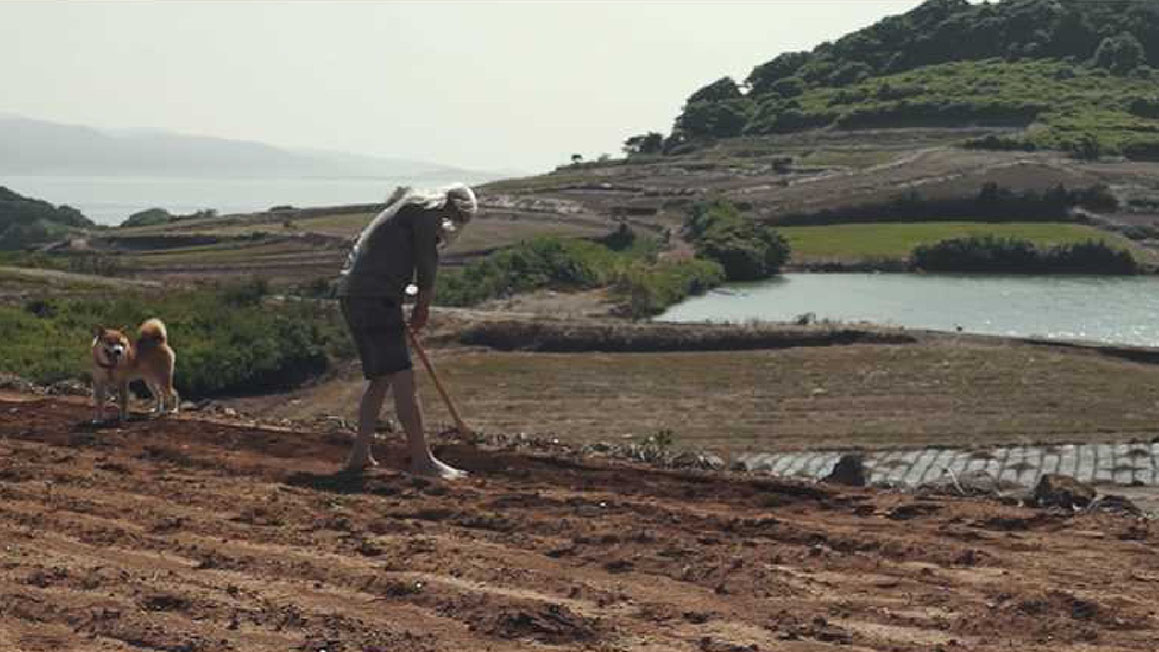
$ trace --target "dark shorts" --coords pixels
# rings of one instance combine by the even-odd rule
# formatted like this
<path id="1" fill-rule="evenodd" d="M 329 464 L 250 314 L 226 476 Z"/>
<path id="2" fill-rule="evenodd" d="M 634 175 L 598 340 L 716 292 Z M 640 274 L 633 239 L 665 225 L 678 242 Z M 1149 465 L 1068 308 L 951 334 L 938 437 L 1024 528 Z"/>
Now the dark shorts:
<path id="1" fill-rule="evenodd" d="M 343 315 L 360 356 L 364 376 L 369 380 L 413 368 L 406 340 L 405 325 L 401 306 L 393 300 L 385 297 L 342 297 L 340 303 Z"/>

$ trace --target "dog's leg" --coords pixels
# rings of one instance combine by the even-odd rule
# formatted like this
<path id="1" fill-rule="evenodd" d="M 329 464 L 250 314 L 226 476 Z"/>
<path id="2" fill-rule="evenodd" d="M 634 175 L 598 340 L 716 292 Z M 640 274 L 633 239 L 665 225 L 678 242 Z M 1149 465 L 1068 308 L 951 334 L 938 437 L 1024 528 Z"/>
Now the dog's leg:
<path id="1" fill-rule="evenodd" d="M 151 411 L 152 415 L 158 416 L 164 413 L 164 400 L 158 384 L 153 382 L 148 382 L 147 385 L 153 400 L 153 407 Z"/>
<path id="2" fill-rule="evenodd" d="M 119 420 L 123 422 L 127 420 L 128 416 L 129 386 L 127 382 L 123 382 L 118 386 L 119 416 Z"/>
<path id="3" fill-rule="evenodd" d="M 168 359 L 166 373 L 161 378 L 160 388 L 166 401 L 172 400 L 172 407 L 170 412 L 174 414 L 178 413 L 180 408 L 180 398 L 174 387 L 173 381 L 174 377 L 175 356 L 171 354 Z"/>
<path id="4" fill-rule="evenodd" d="M 96 381 L 93 386 L 93 396 L 94 406 L 93 423 L 98 424 L 104 421 L 104 414 L 107 397 L 106 392 L 106 387 L 102 382 Z"/>

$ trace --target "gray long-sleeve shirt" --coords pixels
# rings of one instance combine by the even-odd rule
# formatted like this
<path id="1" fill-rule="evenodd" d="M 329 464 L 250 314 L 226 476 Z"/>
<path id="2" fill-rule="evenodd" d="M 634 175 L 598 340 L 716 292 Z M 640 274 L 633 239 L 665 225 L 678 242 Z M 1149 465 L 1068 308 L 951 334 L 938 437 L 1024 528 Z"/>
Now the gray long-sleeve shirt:
<path id="1" fill-rule="evenodd" d="M 389 207 L 381 213 L 364 229 L 348 257 L 337 285 L 337 296 L 352 296 L 389 297 L 401 303 L 406 287 L 413 277 L 420 290 L 431 290 L 435 283 L 438 261 L 437 241 L 442 217 L 440 210 L 427 209 L 415 204 L 407 204 L 397 208 Z"/>

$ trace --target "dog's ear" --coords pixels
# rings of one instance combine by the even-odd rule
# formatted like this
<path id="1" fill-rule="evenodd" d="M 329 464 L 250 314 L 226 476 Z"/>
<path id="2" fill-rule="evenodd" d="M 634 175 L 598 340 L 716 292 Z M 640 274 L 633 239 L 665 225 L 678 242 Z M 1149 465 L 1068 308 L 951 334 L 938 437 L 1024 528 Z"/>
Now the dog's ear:
<path id="1" fill-rule="evenodd" d="M 120 329 L 120 333 L 122 334 L 126 334 L 131 332 L 130 327 L 127 325 L 122 325 Z"/>
<path id="2" fill-rule="evenodd" d="M 104 333 L 105 329 L 103 326 L 98 324 L 93 327 L 93 333 L 94 337 L 100 337 Z"/>

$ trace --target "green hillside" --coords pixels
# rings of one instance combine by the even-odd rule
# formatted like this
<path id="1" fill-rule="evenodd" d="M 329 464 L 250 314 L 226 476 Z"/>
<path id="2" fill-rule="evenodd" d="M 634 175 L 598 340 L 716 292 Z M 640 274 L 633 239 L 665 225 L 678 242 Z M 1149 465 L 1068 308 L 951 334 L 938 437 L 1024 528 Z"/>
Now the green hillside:
<path id="1" fill-rule="evenodd" d="M 939 126 L 1027 127 L 1027 132 L 979 140 L 972 145 L 995 149 L 1064 149 L 1086 157 L 1115 153 L 1146 160 L 1159 159 L 1159 69 L 1159 3 L 1154 0 L 1006 0 L 996 3 L 971 4 L 963 0 L 931 0 L 905 15 L 893 16 L 809 52 L 786 53 L 756 67 L 742 85 L 726 77 L 705 86 L 691 95 L 662 148 L 678 152 L 683 145 L 707 139 L 791 132 L 823 127 L 850 129 Z"/>
<path id="2" fill-rule="evenodd" d="M 76 209 L 64 205 L 57 207 L 45 201 L 25 197 L 0 185 L 0 250 L 12 250 L 49 242 L 65 235 L 73 228 L 89 228 L 97 226 Z"/>

